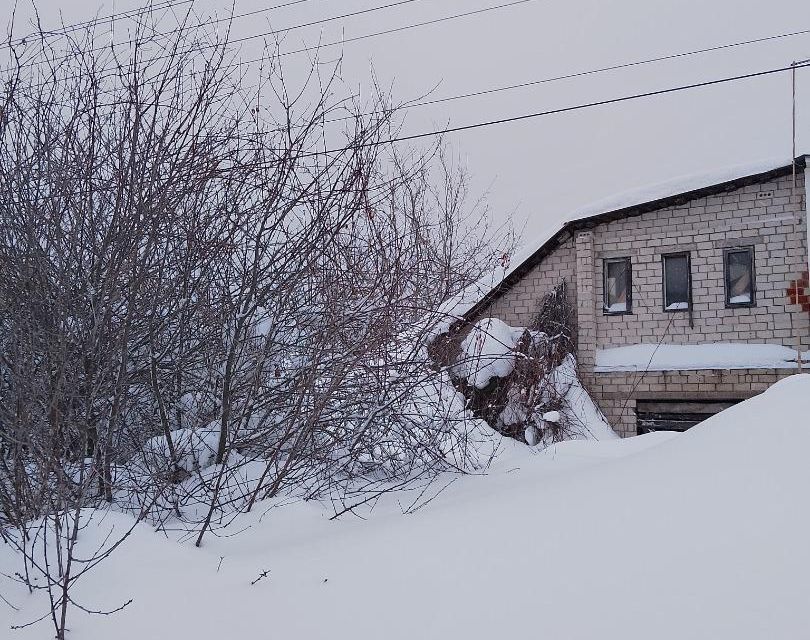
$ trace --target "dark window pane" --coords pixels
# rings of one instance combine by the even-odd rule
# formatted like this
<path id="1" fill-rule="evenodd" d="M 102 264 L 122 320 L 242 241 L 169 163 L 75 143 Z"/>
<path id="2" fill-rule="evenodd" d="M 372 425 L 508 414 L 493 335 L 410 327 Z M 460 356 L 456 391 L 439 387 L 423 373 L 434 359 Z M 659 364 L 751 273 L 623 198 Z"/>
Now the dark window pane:
<path id="1" fill-rule="evenodd" d="M 608 262 L 606 266 L 606 310 L 613 312 L 621 312 L 628 311 L 628 261 L 621 260 Z"/>
<path id="2" fill-rule="evenodd" d="M 688 257 L 685 255 L 667 256 L 664 259 L 664 268 L 665 306 L 667 310 L 688 309 L 689 303 L 689 270 Z"/>
<path id="3" fill-rule="evenodd" d="M 749 250 L 743 251 L 732 251 L 727 253 L 728 302 L 731 304 L 744 304 L 751 303 L 753 299 L 753 279 L 751 254 Z"/>

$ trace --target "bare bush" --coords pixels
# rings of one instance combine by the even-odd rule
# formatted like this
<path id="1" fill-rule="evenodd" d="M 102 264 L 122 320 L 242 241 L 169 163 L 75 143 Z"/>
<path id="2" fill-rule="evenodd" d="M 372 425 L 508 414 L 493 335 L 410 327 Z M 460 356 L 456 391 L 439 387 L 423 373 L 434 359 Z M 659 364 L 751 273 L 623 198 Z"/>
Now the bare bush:
<path id="1" fill-rule="evenodd" d="M 574 413 L 567 411 L 566 396 L 573 380 L 565 380 L 560 369 L 568 357 L 575 352 L 575 314 L 566 282 L 564 280 L 538 302 L 539 311 L 527 328 L 511 332 L 511 339 L 492 334 L 488 324 L 476 324 L 466 342 L 468 348 L 457 354 L 454 366 L 456 386 L 467 398 L 474 413 L 504 435 L 534 444 L 541 441 L 548 443 L 555 442 L 580 434 L 586 426 L 579 424 Z M 485 385 L 475 384 L 477 375 L 482 368 L 489 366 L 484 350 L 484 341 L 495 342 L 494 355 L 489 355 L 489 361 L 510 363 L 506 375 L 492 375 Z"/>
<path id="2" fill-rule="evenodd" d="M 0 105 L 0 534 L 19 548 L 26 569 L 15 576 L 35 589 L 31 571 L 45 577 L 57 637 L 63 638 L 76 580 L 114 549 L 127 532 L 90 557 L 77 558 L 75 546 L 90 509 L 115 508 L 159 524 L 174 518 L 194 530 L 198 546 L 211 528 L 261 499 L 285 493 L 336 500 L 340 512 L 396 486 L 479 464 L 463 404 L 448 395 L 447 373 L 433 367 L 425 348 L 443 318 L 437 309 L 481 275 L 504 249 L 490 250 L 491 233 L 479 221 L 483 212 L 467 204 L 465 173 L 449 160 L 440 144 L 416 151 L 387 142 L 397 132 L 396 109 L 382 92 L 365 104 L 342 94 L 338 63 L 327 67 L 314 60 L 308 80 L 290 87 L 275 48 L 267 48 L 253 87 L 226 41 L 186 23 L 167 41 L 148 20 L 137 28 L 126 50 L 97 46 L 93 33 L 12 44 Z"/>

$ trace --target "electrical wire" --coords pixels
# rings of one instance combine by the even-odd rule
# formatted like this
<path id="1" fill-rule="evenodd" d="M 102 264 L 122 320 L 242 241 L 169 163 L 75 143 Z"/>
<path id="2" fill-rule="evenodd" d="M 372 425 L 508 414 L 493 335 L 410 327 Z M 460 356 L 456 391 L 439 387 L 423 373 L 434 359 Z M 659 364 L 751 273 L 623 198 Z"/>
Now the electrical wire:
<path id="1" fill-rule="evenodd" d="M 296 30 L 386 10 L 425 0 L 397 0 L 386 4 L 332 16 L 290 26 L 232 39 L 227 42 L 229 46 L 256 39 L 269 37 Z M 176 34 L 227 22 L 229 23 L 236 19 L 252 16 L 309 1 L 310 0 L 295 0 L 291 2 L 218 19 L 203 21 L 198 24 L 180 26 L 174 29 L 156 34 L 153 41 L 165 40 Z M 87 53 L 103 50 L 111 47 L 132 46 L 136 42 L 133 40 L 112 43 L 89 49 Z M 194 52 L 216 47 L 219 44 L 213 43 L 205 45 L 199 45 L 188 50 L 188 52 Z M 48 61 L 51 62 L 70 58 L 69 54 Z M 40 64 L 37 60 L 20 66 L 28 66 Z M 518 3 L 534 1 L 535 0 L 519 0 Z M 162 59 L 158 57 L 154 59 Z"/>
<path id="2" fill-rule="evenodd" d="M 407 110 L 413 108 L 428 106 L 519 89 L 620 70 L 697 55 L 746 46 L 787 38 L 810 34 L 810 29 L 779 34 L 676 53 L 586 70 L 559 75 L 508 85 L 426 100 L 407 102 L 402 105 L 402 109 Z M 351 119 L 351 117 L 343 117 L 325 121 L 331 123 Z M 363 115 L 374 115 L 382 112 L 371 112 Z"/>
<path id="3" fill-rule="evenodd" d="M 319 155 L 333 153 L 339 153 L 371 146 L 379 146 L 445 135 L 451 133 L 465 132 L 476 129 L 514 123 L 522 121 L 577 111 L 596 107 L 622 103 L 640 99 L 745 80 L 787 72 L 791 72 L 795 69 L 810 67 L 810 62 L 805 63 L 793 64 L 787 66 L 683 85 L 596 101 L 558 108 L 490 120 L 438 130 L 400 136 L 380 141 L 351 145 L 346 147 L 310 153 L 309 155 Z"/>
<path id="4" fill-rule="evenodd" d="M 277 57 L 282 57 L 341 45 L 366 39 L 463 18 L 537 1 L 538 0 L 513 0 L 513 1 L 497 5 L 489 6 L 474 10 L 442 17 L 391 29 L 300 49 L 292 51 L 278 53 Z M 157 56 L 150 58 L 150 62 L 171 58 L 221 46 L 220 42 L 195 47 L 185 50 Z M 224 70 L 237 68 L 266 61 L 267 56 L 260 57 L 222 65 L 219 69 Z M 246 40 L 285 32 L 284 28 L 249 36 L 235 41 L 227 41 L 227 45 Z M 401 1 L 373 9 L 387 8 L 420 0 L 399 0 Z M 20 68 L 40 65 L 51 61 L 34 61 L 20 65 Z M 99 81 L 117 75 L 113 72 L 100 76 Z M 72 79 L 80 77 L 79 75 L 73 75 L 62 79 Z M 45 82 L 34 86 L 44 86 Z M 308 26 L 315 23 L 307 23 Z M 194 72 L 188 75 L 194 76 Z M 58 59 L 68 59 L 64 57 Z"/>
<path id="5" fill-rule="evenodd" d="M 577 78 L 612 71 L 619 70 L 696 55 L 756 44 L 781 39 L 810 34 L 810 29 L 796 31 L 720 45 L 671 54 L 577 72 L 483 90 L 409 104 L 408 107 L 425 106 L 519 89 L 559 81 Z"/>
<path id="6" fill-rule="evenodd" d="M 75 31 L 102 24 L 111 23 L 117 20 L 140 16 L 150 12 L 173 8 L 195 2 L 197 0 L 165 0 L 161 2 L 147 5 L 133 9 L 115 13 L 85 21 L 69 24 L 55 29 L 32 32 L 13 41 L 0 44 L 0 49 L 10 48 L 16 45 L 25 44 L 28 40 L 41 38 L 63 36 Z M 296 2 L 305 2 L 310 0 L 296 0 Z"/>
<path id="7" fill-rule="evenodd" d="M 810 67 L 810 61 L 795 63 L 786 66 L 711 80 L 680 85 L 657 90 L 626 95 L 614 98 L 577 104 L 565 107 L 490 120 L 432 131 L 400 136 L 372 142 L 353 144 L 338 148 L 311 152 L 296 153 L 296 158 L 311 157 L 321 157 L 325 155 L 355 152 L 365 148 L 378 147 L 409 141 L 441 136 L 451 133 L 464 132 L 481 128 L 517 123 L 522 121 L 614 104 L 619 104 L 635 100 L 724 84 L 773 75 Z M 265 149 L 270 152 L 285 153 L 289 150 L 277 149 Z M 265 165 L 257 164 L 254 168 L 271 168 L 276 165 Z"/>

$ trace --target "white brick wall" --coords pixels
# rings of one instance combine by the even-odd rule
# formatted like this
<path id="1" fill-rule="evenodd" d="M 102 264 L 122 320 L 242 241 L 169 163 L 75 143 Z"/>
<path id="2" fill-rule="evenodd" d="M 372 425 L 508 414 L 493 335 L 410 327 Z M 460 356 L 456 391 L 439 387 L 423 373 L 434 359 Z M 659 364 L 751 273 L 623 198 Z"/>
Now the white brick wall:
<path id="1" fill-rule="evenodd" d="M 590 230 L 577 232 L 575 241 L 576 251 L 577 313 L 577 327 L 578 331 L 577 342 L 578 352 L 577 356 L 579 365 L 585 370 L 590 371 L 594 368 L 597 342 L 597 328 L 596 311 L 592 302 L 595 296 L 594 273 L 594 235 Z"/>
<path id="2" fill-rule="evenodd" d="M 538 305 L 540 300 L 564 279 L 570 284 L 569 292 L 573 299 L 577 298 L 576 287 L 576 253 L 573 238 L 567 238 L 527 274 L 511 289 L 506 292 L 480 313 L 480 317 L 496 317 L 513 326 L 528 326 L 539 310 Z"/>
<path id="3" fill-rule="evenodd" d="M 719 370 L 630 373 L 617 372 L 596 374 L 587 378 L 587 386 L 614 429 L 623 437 L 636 435 L 637 430 L 635 409 L 637 401 L 641 399 L 670 400 L 735 400 L 744 399 L 760 393 L 780 379 L 795 373 L 795 369 L 783 369 L 769 370 L 753 369 L 723 371 Z"/>
<path id="4" fill-rule="evenodd" d="M 787 288 L 808 269 L 803 194 L 804 177 L 800 174 L 796 192 L 792 194 L 792 178 L 788 176 L 728 193 L 695 200 L 678 207 L 671 207 L 599 225 L 594 230 L 596 331 L 598 348 L 663 341 L 678 344 L 750 341 L 796 345 L 798 334 L 805 349 L 810 348 L 810 314 L 802 313 L 800 306 L 788 304 Z M 756 286 L 756 306 L 726 308 L 723 252 L 728 246 L 754 246 Z M 693 328 L 687 312 L 663 311 L 662 254 L 689 250 L 691 257 L 693 304 Z M 603 257 L 631 256 L 633 276 L 633 309 L 631 314 L 610 316 L 603 313 Z M 772 192 L 772 197 L 762 198 L 757 195 Z"/>
<path id="5" fill-rule="evenodd" d="M 763 342 L 810 348 L 810 314 L 788 301 L 787 288 L 808 270 L 807 229 L 805 207 L 805 177 L 801 172 L 794 192 L 791 175 L 680 205 L 596 225 L 592 230 L 575 232 L 534 267 L 524 278 L 480 313 L 480 317 L 495 316 L 514 326 L 528 326 L 537 310 L 537 302 L 564 278 L 576 298 L 580 367 L 585 383 L 613 425 L 623 435 L 635 434 L 635 408 L 637 398 L 665 397 L 681 399 L 727 399 L 747 397 L 760 392 L 792 370 L 771 370 L 626 373 L 597 374 L 593 372 L 595 349 L 641 343 Z M 751 245 L 755 251 L 756 306 L 725 308 L 724 248 Z M 690 251 L 693 294 L 692 326 L 687 312 L 667 312 L 663 310 L 662 253 Z M 603 311 L 603 258 L 627 256 L 632 259 L 633 305 L 631 314 L 607 316 Z"/>

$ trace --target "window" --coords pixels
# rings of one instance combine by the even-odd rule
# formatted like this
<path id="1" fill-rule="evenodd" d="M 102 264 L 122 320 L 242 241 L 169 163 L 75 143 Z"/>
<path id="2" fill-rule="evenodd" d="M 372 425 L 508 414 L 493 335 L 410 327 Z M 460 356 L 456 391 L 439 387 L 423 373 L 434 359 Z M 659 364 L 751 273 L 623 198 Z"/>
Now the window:
<path id="1" fill-rule="evenodd" d="M 691 287 L 690 258 L 689 253 L 676 253 L 662 256 L 663 264 L 663 282 L 664 310 L 669 311 L 684 311 L 689 309 L 691 304 Z"/>
<path id="2" fill-rule="evenodd" d="M 631 263 L 630 258 L 617 258 L 615 259 L 605 259 L 604 264 L 604 312 L 610 314 L 631 313 Z"/>
<path id="3" fill-rule="evenodd" d="M 725 270 L 726 305 L 730 307 L 745 306 L 751 306 L 755 305 L 754 251 L 753 247 L 727 249 L 724 254 Z"/>

